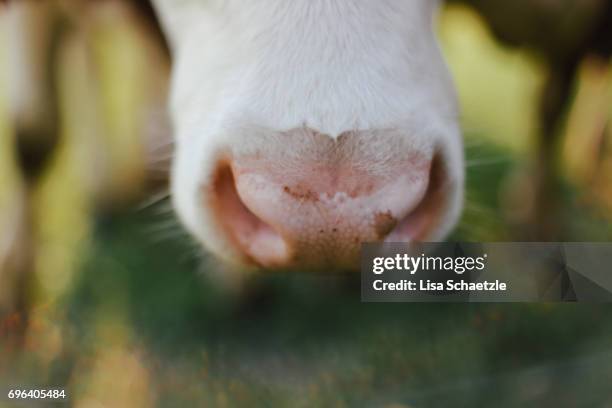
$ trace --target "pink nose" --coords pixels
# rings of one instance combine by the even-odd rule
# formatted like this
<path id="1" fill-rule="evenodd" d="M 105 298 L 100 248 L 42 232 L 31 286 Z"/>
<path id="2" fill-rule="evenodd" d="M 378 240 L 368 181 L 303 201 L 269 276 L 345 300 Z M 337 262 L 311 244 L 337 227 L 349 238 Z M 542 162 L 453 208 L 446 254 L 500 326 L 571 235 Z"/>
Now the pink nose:
<path id="1" fill-rule="evenodd" d="M 408 242 L 422 239 L 435 218 L 436 207 L 428 197 L 435 189 L 435 171 L 430 158 L 414 156 L 402 164 L 377 173 L 346 163 L 294 163 L 290 166 L 273 164 L 261 157 L 242 158 L 222 165 L 218 171 L 215 186 L 215 197 L 217 216 L 235 246 L 251 263 L 268 268 L 284 268 L 289 267 L 318 268 L 325 267 L 339 269 L 358 267 L 361 243 L 376 241 Z"/>

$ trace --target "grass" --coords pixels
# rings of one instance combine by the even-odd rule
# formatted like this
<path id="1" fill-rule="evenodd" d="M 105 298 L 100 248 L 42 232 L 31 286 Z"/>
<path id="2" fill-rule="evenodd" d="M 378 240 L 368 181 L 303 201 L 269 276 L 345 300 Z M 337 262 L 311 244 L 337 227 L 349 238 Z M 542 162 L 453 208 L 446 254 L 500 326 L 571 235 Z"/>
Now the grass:
<path id="1" fill-rule="evenodd" d="M 160 221 L 159 208 L 154 206 L 144 210 L 97 220 L 95 233 L 73 285 L 56 309 L 64 312 L 62 324 L 63 344 L 45 380 L 69 386 L 79 402 L 97 400 L 116 406 L 247 406 L 252 407 L 341 406 L 552 406 L 601 405 L 612 402 L 607 379 L 612 373 L 612 355 L 608 343 L 612 333 L 611 306 L 580 304 L 361 304 L 357 277 L 320 278 L 299 274 L 268 274 L 257 278 L 250 292 L 242 297 L 221 288 L 206 271 L 215 267 L 214 261 L 197 257 L 188 239 L 161 239 L 150 227 Z M 496 183 L 513 169 L 512 159 L 492 162 L 488 171 L 471 174 L 469 190 L 478 186 L 478 201 L 489 209 L 486 217 L 497 214 Z M 494 148 L 482 147 L 474 155 L 497 154 Z M 139 377 L 123 392 L 123 377 Z M 107 395 L 110 388 L 118 390 L 114 400 Z"/>
<path id="2" fill-rule="evenodd" d="M 123 221 L 106 236 L 111 240 L 97 244 L 78 284 L 68 299 L 70 325 L 73 329 L 73 357 L 78 361 L 83 350 L 100 347 L 101 338 L 91 334 L 92 321 L 119 320 L 130 333 L 129 347 L 139 348 L 145 367 L 155 379 L 151 384 L 161 405 L 176 406 L 185 400 L 198 405 L 225 400 L 228 406 L 295 406 L 296 400 L 305 406 L 378 406 L 394 403 L 414 406 L 488 406 L 494 403 L 546 405 L 564 401 L 561 396 L 582 402 L 581 397 L 604 403 L 610 395 L 607 382 L 612 356 L 606 343 L 612 329 L 608 318 L 610 306 L 579 305 L 361 304 L 356 284 L 340 280 L 333 285 L 300 275 L 268 276 L 259 281 L 262 300 L 252 302 L 225 296 L 214 289 L 214 284 L 195 273 L 194 263 L 177 267 L 173 260 L 181 256 L 182 249 L 171 246 L 153 247 L 141 236 L 132 236 L 133 221 Z M 576 369 L 589 375 L 575 379 Z M 174 388 L 156 388 L 162 384 L 174 384 Z"/>

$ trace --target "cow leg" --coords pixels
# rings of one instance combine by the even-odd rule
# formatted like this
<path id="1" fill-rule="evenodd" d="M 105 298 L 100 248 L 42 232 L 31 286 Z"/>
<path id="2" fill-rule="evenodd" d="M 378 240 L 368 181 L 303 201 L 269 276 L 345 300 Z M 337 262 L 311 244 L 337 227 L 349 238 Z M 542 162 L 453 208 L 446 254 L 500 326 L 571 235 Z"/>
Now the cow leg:
<path id="1" fill-rule="evenodd" d="M 11 2 L 6 6 L 8 49 L 8 90 L 9 112 L 16 137 L 17 158 L 24 175 L 29 182 L 33 182 L 42 170 L 58 140 L 57 124 L 58 112 L 56 81 L 56 56 L 62 34 L 62 26 L 52 2 L 25 1 Z"/>
<path id="2" fill-rule="evenodd" d="M 563 227 L 560 222 L 560 186 L 557 172 L 558 164 L 559 136 L 563 120 L 569 108 L 571 94 L 580 58 L 577 57 L 566 62 L 549 64 L 549 73 L 541 95 L 539 110 L 539 131 L 536 148 L 536 159 L 534 183 L 534 190 L 535 194 L 534 207 L 530 224 L 533 228 L 528 238 L 541 241 L 562 240 L 564 235 Z"/>
<path id="3" fill-rule="evenodd" d="M 10 242 L 9 257 L 0 261 L 5 276 L 11 276 L 5 291 L 11 292 L 10 304 L 4 304 L 0 311 L 12 323 L 5 327 L 10 327 L 15 340 L 19 342 L 27 326 L 29 306 L 29 296 L 32 292 L 34 250 L 31 238 L 34 230 L 32 197 L 36 184 L 58 141 L 58 107 L 55 79 L 56 56 L 62 32 L 62 25 L 53 3 L 27 0 L 6 3 L 2 9 L 5 33 L 7 67 L 5 74 L 7 110 L 14 158 L 17 165 L 15 183 L 21 185 L 17 188 L 20 197 L 16 218 L 12 221 L 13 229 L 5 239 Z"/>

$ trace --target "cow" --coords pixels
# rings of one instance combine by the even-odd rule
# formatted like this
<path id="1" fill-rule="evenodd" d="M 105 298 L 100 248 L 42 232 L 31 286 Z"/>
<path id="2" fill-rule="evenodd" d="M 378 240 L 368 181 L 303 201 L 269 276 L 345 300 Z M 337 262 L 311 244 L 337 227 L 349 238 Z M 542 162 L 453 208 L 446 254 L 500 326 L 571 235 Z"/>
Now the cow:
<path id="1" fill-rule="evenodd" d="M 361 243 L 387 241 L 406 242 L 443 240 L 461 213 L 464 176 L 463 153 L 455 89 L 434 35 L 434 17 L 440 2 L 429 0 L 386 0 L 357 2 L 340 0 L 185 1 L 157 0 L 153 2 L 166 35 L 173 61 L 170 102 L 176 149 L 171 172 L 173 204 L 182 223 L 205 248 L 230 263 L 264 268 L 357 269 Z"/>
<path id="2" fill-rule="evenodd" d="M 176 139 L 172 189 L 176 211 L 189 231 L 214 253 L 229 261 L 266 267 L 356 268 L 361 243 L 371 241 L 437 241 L 445 238 L 460 216 L 463 198 L 464 161 L 455 90 L 434 36 L 434 18 L 441 2 L 434 0 L 394 0 L 366 1 L 330 0 L 296 1 L 268 0 L 251 3 L 233 0 L 154 1 L 174 59 L 170 103 Z M 555 145 L 579 65 L 589 55 L 607 59 L 612 49 L 610 30 L 612 3 L 608 0 L 541 0 L 502 1 L 454 0 L 472 6 L 485 17 L 495 35 L 503 42 L 537 51 L 544 63 L 547 75 L 540 99 L 537 162 L 534 178 L 535 203 L 527 239 L 548 240 L 561 238 L 555 200 Z"/>

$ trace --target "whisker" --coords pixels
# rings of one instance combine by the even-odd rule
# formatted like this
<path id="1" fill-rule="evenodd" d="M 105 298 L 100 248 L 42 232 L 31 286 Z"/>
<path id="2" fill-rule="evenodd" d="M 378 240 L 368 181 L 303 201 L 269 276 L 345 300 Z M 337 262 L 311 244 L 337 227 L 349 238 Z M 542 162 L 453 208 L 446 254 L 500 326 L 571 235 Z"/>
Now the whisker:
<path id="1" fill-rule="evenodd" d="M 157 157 L 151 157 L 147 160 L 147 164 L 149 165 L 153 165 L 161 163 L 166 164 L 170 164 L 173 156 L 161 156 Z"/>
<path id="2" fill-rule="evenodd" d="M 158 168 L 148 168 L 147 170 L 150 174 L 150 176 L 158 176 L 161 174 L 165 175 L 169 175 L 170 171 L 170 169 L 168 168 L 164 168 L 160 167 Z"/>
<path id="3" fill-rule="evenodd" d="M 154 244 L 159 244 L 184 238 L 180 231 L 176 230 L 177 231 L 167 231 L 163 232 L 157 231 L 158 232 L 153 232 L 151 238 L 150 236 L 150 241 Z"/>
<path id="4" fill-rule="evenodd" d="M 486 141 L 482 138 L 477 138 L 472 137 L 464 139 L 464 147 L 467 149 L 479 147 L 486 145 Z"/>
<path id="5" fill-rule="evenodd" d="M 145 232 L 151 233 L 155 233 L 173 231 L 179 231 L 182 229 L 179 224 L 175 220 L 171 219 L 164 220 L 158 220 L 143 228 Z"/>
<path id="6" fill-rule="evenodd" d="M 467 202 L 464 206 L 464 212 L 469 212 L 479 214 L 479 215 L 496 216 L 497 212 L 493 209 L 482 205 L 476 204 L 467 204 Z"/>
<path id="7" fill-rule="evenodd" d="M 175 218 L 175 214 L 174 209 L 171 202 L 168 201 L 167 203 L 162 203 L 152 210 L 152 213 L 157 216 L 164 217 L 170 217 L 174 219 L 178 223 Z"/>
<path id="8" fill-rule="evenodd" d="M 493 165 L 512 162 L 510 157 L 494 157 L 492 158 L 474 159 L 466 161 L 466 167 L 473 167 Z"/>
<path id="9" fill-rule="evenodd" d="M 164 190 L 160 192 L 159 192 L 144 200 L 141 204 L 137 206 L 136 210 L 138 211 L 142 211 L 151 207 L 159 203 L 164 200 L 170 196 L 170 192 L 168 190 Z"/>

